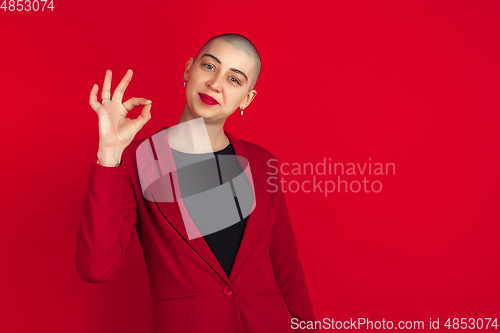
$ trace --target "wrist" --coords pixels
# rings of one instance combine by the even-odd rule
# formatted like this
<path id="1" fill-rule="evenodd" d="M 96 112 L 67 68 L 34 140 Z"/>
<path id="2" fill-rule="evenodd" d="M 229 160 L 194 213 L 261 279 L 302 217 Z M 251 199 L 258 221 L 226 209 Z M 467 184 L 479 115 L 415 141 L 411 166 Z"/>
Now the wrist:
<path id="1" fill-rule="evenodd" d="M 110 167 L 117 167 L 121 165 L 121 156 L 123 151 L 122 150 L 112 149 L 102 149 L 100 148 L 96 155 L 96 163 L 103 166 Z"/>
<path id="2" fill-rule="evenodd" d="M 96 153 L 96 163 L 103 166 L 108 167 L 117 167 L 121 165 L 121 160 L 120 160 L 114 165 L 113 166 L 111 161 L 111 163 L 100 163 L 98 155 Z"/>

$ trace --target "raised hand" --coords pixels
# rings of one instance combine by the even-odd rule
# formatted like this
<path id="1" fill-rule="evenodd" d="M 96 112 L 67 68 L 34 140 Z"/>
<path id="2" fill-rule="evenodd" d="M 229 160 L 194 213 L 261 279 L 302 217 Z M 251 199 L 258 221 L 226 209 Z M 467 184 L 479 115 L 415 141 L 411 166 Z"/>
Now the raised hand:
<path id="1" fill-rule="evenodd" d="M 112 71 L 107 69 L 101 95 L 102 99 L 102 104 L 97 101 L 98 84 L 94 84 L 90 94 L 89 104 L 98 115 L 99 119 L 99 150 L 97 155 L 100 164 L 107 166 L 114 166 L 119 163 L 124 149 L 130 144 L 137 133 L 151 118 L 151 101 L 144 98 L 131 98 L 122 104 L 123 95 L 133 75 L 132 69 L 129 69 L 115 90 L 112 97 L 110 92 L 112 75 Z M 136 107 L 142 105 L 144 106 L 140 115 L 135 119 L 131 119 L 126 117 L 128 113 Z"/>

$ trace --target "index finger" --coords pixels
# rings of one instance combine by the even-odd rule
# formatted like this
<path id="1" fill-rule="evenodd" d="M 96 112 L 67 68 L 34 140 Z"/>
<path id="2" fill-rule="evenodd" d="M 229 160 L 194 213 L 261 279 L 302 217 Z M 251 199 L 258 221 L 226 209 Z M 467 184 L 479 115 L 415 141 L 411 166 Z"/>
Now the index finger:
<path id="1" fill-rule="evenodd" d="M 129 69 L 124 76 L 115 90 L 113 94 L 112 100 L 121 103 L 122 101 L 123 95 L 133 75 L 133 70 Z"/>

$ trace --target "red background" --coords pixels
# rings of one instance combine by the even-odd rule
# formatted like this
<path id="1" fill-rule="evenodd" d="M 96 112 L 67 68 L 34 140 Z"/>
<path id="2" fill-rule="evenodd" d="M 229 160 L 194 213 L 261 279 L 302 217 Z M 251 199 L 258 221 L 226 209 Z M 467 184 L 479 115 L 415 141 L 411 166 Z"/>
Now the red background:
<path id="1" fill-rule="evenodd" d="M 152 119 L 136 137 L 147 137 L 162 127 L 175 125 L 185 102 L 182 81 L 185 63 L 212 35 L 235 31 L 253 40 L 262 56 L 262 72 L 256 88 L 258 96 L 242 117 L 236 111 L 226 122 L 225 129 L 237 137 L 263 146 L 285 163 L 322 162 L 324 157 L 338 163 L 395 163 L 396 175 L 369 177 L 384 183 L 381 193 L 306 193 L 286 193 L 288 204 L 316 315 L 339 320 L 362 317 L 372 320 L 441 320 L 441 328 L 446 317 L 482 318 L 500 316 L 498 127 L 499 117 L 500 2 L 496 1 L 262 1 L 247 2 L 225 1 L 54 1 L 54 12 L 0 12 L 2 112 L 1 116 L 2 154 L 0 314 L 0 332 L 149 332 L 151 305 L 146 268 L 137 235 L 116 278 L 103 284 L 89 284 L 80 279 L 75 268 L 75 238 L 92 156 L 97 152 L 98 136 L 97 116 L 87 103 L 94 82 L 101 88 L 106 68 L 113 70 L 113 89 L 129 67 L 135 72 L 124 98 L 145 97 L 153 100 Z M 312 177 L 290 175 L 285 179 L 303 181 Z M 358 174 L 345 180 L 363 180 Z M 129 115 L 136 118 L 138 109 Z"/>

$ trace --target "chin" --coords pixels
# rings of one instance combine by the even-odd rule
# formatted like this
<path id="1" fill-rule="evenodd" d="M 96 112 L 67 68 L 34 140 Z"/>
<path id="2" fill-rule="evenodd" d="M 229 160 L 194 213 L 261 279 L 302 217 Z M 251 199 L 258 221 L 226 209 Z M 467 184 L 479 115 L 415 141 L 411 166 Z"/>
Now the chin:
<path id="1" fill-rule="evenodd" d="M 192 115 L 196 118 L 202 117 L 205 119 L 209 119 L 213 117 L 214 115 L 214 113 L 207 109 L 205 109 L 201 107 L 197 107 L 192 111 Z"/>

